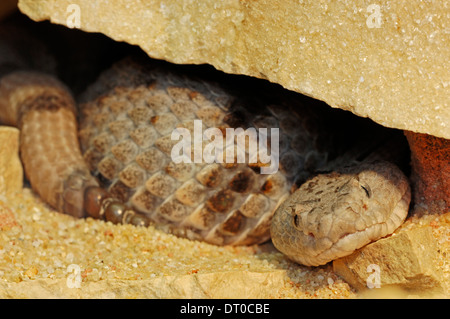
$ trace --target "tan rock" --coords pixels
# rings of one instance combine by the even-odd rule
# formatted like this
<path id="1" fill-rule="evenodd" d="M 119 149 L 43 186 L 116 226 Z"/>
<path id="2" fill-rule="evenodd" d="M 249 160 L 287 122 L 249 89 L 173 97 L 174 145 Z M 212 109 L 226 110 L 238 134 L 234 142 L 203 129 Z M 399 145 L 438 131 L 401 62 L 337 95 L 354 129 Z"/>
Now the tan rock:
<path id="1" fill-rule="evenodd" d="M 398 289 L 411 292 L 417 291 L 421 293 L 433 291 L 441 291 L 445 288 L 442 286 L 443 278 L 442 271 L 436 264 L 438 248 L 430 227 L 415 227 L 411 229 L 373 243 L 366 246 L 349 256 L 338 259 L 333 262 L 333 270 L 352 286 L 358 290 L 381 288 Z"/>
<path id="2" fill-rule="evenodd" d="M 332 106 L 350 110 L 360 116 L 367 116 L 383 125 L 450 139 L 450 109 L 448 104 L 450 69 L 449 62 L 450 44 L 446 26 L 448 19 L 440 2 L 408 1 L 390 1 L 379 6 L 361 0 L 329 1 L 237 1 L 171 1 L 167 2 L 132 0 L 91 1 L 85 0 L 19 0 L 19 9 L 36 21 L 46 20 L 91 32 L 101 32 L 116 40 L 138 45 L 152 57 L 178 63 L 208 63 L 225 72 L 244 74 L 276 82 L 288 89 L 303 93 L 324 101 Z"/>
<path id="3" fill-rule="evenodd" d="M 12 127 L 0 127 L 0 194 L 18 191 L 22 189 L 23 183 L 23 170 L 19 155 L 19 130 Z"/>
<path id="4" fill-rule="evenodd" d="M 285 271 L 276 270 L 269 272 L 250 272 L 246 271 L 234 272 L 220 272 L 205 274 L 191 275 L 165 276 L 142 280 L 119 280 L 113 279 L 96 282 L 82 283 L 77 287 L 71 284 L 72 279 L 69 275 L 66 279 L 41 279 L 16 283 L 0 282 L 0 298 L 103 298 L 107 299 L 116 298 L 184 298 L 189 299 L 196 298 L 218 298 L 222 299 L 231 298 L 269 298 L 283 288 Z"/>

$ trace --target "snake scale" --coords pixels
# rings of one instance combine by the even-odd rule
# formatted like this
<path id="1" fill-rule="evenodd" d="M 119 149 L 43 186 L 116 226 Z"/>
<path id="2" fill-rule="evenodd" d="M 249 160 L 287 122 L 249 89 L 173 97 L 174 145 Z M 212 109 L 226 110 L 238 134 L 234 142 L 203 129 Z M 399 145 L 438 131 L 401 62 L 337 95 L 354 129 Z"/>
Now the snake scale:
<path id="1" fill-rule="evenodd" d="M 207 79 L 193 77 L 167 65 L 125 58 L 107 70 L 75 101 L 68 88 L 52 75 L 28 70 L 5 53 L 0 63 L 0 123 L 18 126 L 21 131 L 21 154 L 26 174 L 34 190 L 55 209 L 76 217 L 93 217 L 117 223 L 129 223 L 139 226 L 153 225 L 175 235 L 219 245 L 247 245 L 263 243 L 271 238 L 276 248 L 292 259 L 304 265 L 317 266 L 346 255 L 370 242 L 392 233 L 406 218 L 411 195 L 407 178 L 396 166 L 387 162 L 369 162 L 341 168 L 333 166 L 334 172 L 316 175 L 317 171 L 329 167 L 339 147 L 318 105 L 305 105 L 297 94 L 267 92 L 264 86 L 258 87 L 245 97 Z M 279 128 L 279 168 L 274 174 L 260 174 L 265 164 L 260 161 L 207 162 L 175 163 L 170 156 L 176 142 L 170 137 L 175 128 L 185 128 L 193 135 L 195 120 L 201 120 L 202 129 L 217 128 L 226 135 L 227 128 Z M 239 147 L 236 139 L 220 148 L 225 152 Z M 207 143 L 203 142 L 201 150 L 204 151 Z"/>

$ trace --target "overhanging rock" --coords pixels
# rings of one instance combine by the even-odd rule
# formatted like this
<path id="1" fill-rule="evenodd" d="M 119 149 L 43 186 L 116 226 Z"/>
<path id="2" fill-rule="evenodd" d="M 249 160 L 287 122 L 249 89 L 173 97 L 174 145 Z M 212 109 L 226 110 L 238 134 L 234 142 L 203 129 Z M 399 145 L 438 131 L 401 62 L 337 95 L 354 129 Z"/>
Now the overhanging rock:
<path id="1" fill-rule="evenodd" d="M 290 89 L 324 101 L 332 106 L 347 109 L 358 115 L 370 118 L 383 125 L 450 139 L 450 109 L 448 105 L 450 70 L 450 37 L 448 33 L 448 7 L 441 2 L 409 1 L 386 1 L 381 5 L 375 5 L 368 1 L 270 1 L 266 0 L 256 1 L 174 1 L 168 2 L 133 0 L 92 1 L 87 0 L 19 0 L 19 9 L 36 21 L 46 20 L 91 32 L 101 32 L 116 40 L 138 45 L 152 57 L 178 63 L 208 63 L 225 72 L 243 74 L 270 80 Z"/>

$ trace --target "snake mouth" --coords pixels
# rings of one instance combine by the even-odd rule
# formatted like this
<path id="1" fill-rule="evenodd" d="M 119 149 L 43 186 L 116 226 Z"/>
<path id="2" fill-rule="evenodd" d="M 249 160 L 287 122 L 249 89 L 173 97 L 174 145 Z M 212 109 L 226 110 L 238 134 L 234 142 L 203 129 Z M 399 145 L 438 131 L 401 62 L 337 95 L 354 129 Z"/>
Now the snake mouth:
<path id="1" fill-rule="evenodd" d="M 354 251 L 366 245 L 379 237 L 372 235 L 375 233 L 380 232 L 384 225 L 388 226 L 386 221 L 381 223 L 374 224 L 362 230 L 351 233 L 346 233 L 342 236 L 328 248 L 323 250 L 312 256 L 312 258 L 317 259 L 327 259 L 327 261 L 318 265 L 324 264 L 331 261 L 326 257 L 332 255 L 334 256 L 331 260 L 346 256 L 350 254 Z"/>

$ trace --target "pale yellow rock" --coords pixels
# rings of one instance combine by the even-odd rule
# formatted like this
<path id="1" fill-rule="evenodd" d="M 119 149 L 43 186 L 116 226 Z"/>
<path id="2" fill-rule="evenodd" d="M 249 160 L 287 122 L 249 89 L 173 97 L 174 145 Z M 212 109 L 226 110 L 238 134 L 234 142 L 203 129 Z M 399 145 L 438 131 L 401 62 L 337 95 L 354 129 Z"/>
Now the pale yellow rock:
<path id="1" fill-rule="evenodd" d="M 112 0 L 108 1 L 75 0 L 19 0 L 19 9 L 36 21 L 46 20 L 91 32 L 101 32 L 116 40 L 138 45 L 152 57 L 179 63 L 208 63 L 225 72 L 244 74 L 267 79 L 290 89 L 324 101 L 332 106 L 350 110 L 358 115 L 371 118 L 382 125 L 450 138 L 450 109 L 448 104 L 450 93 L 450 37 L 448 33 L 448 5 L 438 1 L 432 2 L 422 0 L 402 1 L 383 1 L 381 5 L 368 0 L 322 1 L 272 1 L 268 0 L 252 1 L 227 0 L 189 1 Z"/>
<path id="2" fill-rule="evenodd" d="M 0 126 L 0 194 L 15 192 L 21 190 L 23 185 L 23 170 L 19 155 L 19 135 L 20 133 L 18 129 L 12 127 Z"/>
<path id="3" fill-rule="evenodd" d="M 383 288 L 389 290 L 425 293 L 443 291 L 443 276 L 442 271 L 436 263 L 438 250 L 436 241 L 429 226 L 425 227 L 418 226 L 411 229 L 373 243 L 366 246 L 351 255 L 333 261 L 333 270 L 352 286 L 358 290 Z"/>
<path id="4" fill-rule="evenodd" d="M 283 289 L 285 271 L 276 270 L 269 272 L 250 272 L 246 271 L 226 272 L 192 275 L 166 276 L 142 280 L 118 280 L 112 279 L 99 282 L 80 283 L 78 288 L 75 284 L 75 278 L 69 276 L 65 279 L 41 279 L 16 283 L 0 282 L 0 298 L 81 298 L 85 299 L 92 298 L 103 298 L 107 299 L 122 298 L 184 298 L 188 299 L 199 298 L 218 298 L 222 299 L 237 298 L 269 298 Z"/>

